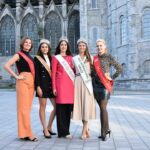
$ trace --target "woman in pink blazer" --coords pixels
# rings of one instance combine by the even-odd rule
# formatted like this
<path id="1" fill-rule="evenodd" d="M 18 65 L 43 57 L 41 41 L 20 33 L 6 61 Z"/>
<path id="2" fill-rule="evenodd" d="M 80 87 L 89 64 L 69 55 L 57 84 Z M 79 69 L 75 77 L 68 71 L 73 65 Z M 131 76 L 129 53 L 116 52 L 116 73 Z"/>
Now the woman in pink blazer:
<path id="1" fill-rule="evenodd" d="M 53 92 L 56 97 L 55 99 L 56 103 L 56 113 L 57 123 L 58 137 L 72 138 L 69 131 L 70 123 L 70 119 L 74 101 L 74 82 L 73 75 L 74 77 L 73 69 L 72 58 L 70 48 L 68 42 L 69 41 L 65 38 L 64 38 L 60 40 L 56 49 L 55 56 L 53 56 L 52 61 L 52 80 Z"/>

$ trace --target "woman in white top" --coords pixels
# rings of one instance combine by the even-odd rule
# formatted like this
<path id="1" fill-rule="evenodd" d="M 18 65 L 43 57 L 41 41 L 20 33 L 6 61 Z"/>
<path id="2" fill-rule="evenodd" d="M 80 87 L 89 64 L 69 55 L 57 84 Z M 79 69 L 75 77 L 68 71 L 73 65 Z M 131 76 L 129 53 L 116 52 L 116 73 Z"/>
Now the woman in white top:
<path id="1" fill-rule="evenodd" d="M 45 138 L 51 138 L 51 135 L 56 135 L 56 133 L 52 132 L 52 124 L 55 116 L 56 108 L 54 98 L 55 97 L 53 94 L 51 76 L 51 50 L 49 41 L 45 39 L 42 39 L 40 42 L 39 48 L 37 54 L 34 59 L 35 63 L 35 82 L 36 96 L 39 97 L 40 108 L 39 113 L 41 122 L 43 127 L 43 131 Z M 50 116 L 48 125 L 46 125 L 46 119 L 45 110 L 46 108 L 47 98 L 49 98 L 53 106 L 53 109 Z"/>

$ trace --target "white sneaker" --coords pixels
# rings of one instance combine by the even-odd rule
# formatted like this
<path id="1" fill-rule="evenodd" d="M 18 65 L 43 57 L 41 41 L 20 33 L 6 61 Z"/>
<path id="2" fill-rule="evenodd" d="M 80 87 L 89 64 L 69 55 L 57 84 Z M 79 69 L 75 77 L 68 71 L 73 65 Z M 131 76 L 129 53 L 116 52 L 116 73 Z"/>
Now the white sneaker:
<path id="1" fill-rule="evenodd" d="M 73 138 L 71 134 L 69 134 L 65 136 L 65 138 L 70 139 L 72 139 Z"/>

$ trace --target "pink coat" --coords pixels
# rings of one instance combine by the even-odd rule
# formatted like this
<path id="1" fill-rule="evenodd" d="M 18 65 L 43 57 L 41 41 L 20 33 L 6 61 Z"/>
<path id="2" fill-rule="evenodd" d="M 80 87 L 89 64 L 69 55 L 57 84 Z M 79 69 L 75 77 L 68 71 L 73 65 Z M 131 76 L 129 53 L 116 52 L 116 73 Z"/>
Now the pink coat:
<path id="1" fill-rule="evenodd" d="M 72 81 L 62 66 L 56 58 L 57 57 L 53 56 L 52 61 L 52 84 L 53 90 L 56 90 L 57 94 L 56 99 L 55 99 L 57 104 L 73 104 L 74 102 L 74 85 Z M 72 56 L 67 56 L 63 57 L 69 64 L 71 67 L 72 69 L 73 67 L 72 60 Z"/>

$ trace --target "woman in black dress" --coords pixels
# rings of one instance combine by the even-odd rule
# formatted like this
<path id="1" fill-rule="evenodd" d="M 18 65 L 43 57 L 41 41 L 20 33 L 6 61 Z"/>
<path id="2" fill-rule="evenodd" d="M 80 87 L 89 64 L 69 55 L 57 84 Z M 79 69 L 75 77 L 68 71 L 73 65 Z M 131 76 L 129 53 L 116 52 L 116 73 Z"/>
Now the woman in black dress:
<path id="1" fill-rule="evenodd" d="M 106 135 L 109 134 L 110 136 L 111 131 L 109 128 L 108 117 L 107 106 L 110 95 L 112 91 L 113 85 L 113 80 L 120 75 L 122 71 L 122 67 L 107 51 L 107 49 L 105 41 L 103 39 L 99 39 L 96 43 L 98 54 L 95 56 L 94 57 L 92 69 L 92 81 L 94 93 L 94 96 L 100 108 L 100 112 L 101 130 L 101 136 L 98 137 L 101 138 L 104 142 L 106 139 Z M 111 77 L 110 74 L 110 67 L 113 66 L 116 70 L 116 71 Z"/>
<path id="2" fill-rule="evenodd" d="M 49 41 L 45 39 L 43 39 L 40 41 L 40 45 L 37 54 L 34 59 L 35 63 L 35 80 L 36 96 L 39 97 L 40 108 L 39 113 L 41 122 L 43 127 L 43 131 L 45 138 L 51 138 L 51 135 L 56 135 L 56 133 L 52 132 L 52 125 L 55 115 L 56 109 L 52 87 L 51 74 L 51 50 Z M 47 100 L 47 98 L 49 98 L 53 106 L 53 109 L 50 116 L 48 126 L 46 124 L 46 117 L 45 112 Z"/>

